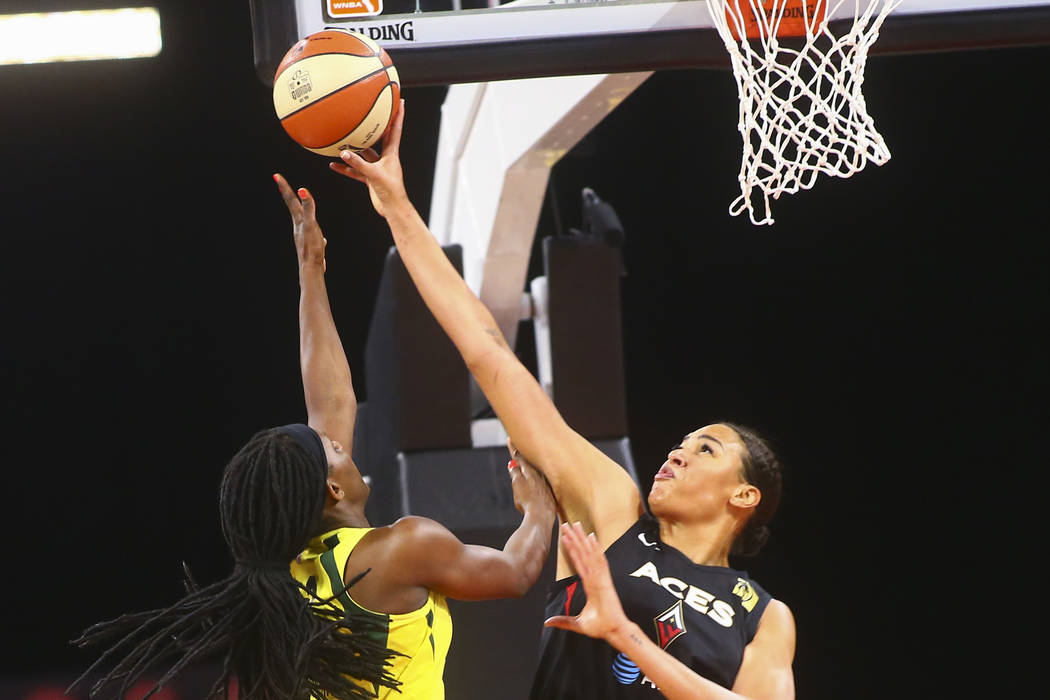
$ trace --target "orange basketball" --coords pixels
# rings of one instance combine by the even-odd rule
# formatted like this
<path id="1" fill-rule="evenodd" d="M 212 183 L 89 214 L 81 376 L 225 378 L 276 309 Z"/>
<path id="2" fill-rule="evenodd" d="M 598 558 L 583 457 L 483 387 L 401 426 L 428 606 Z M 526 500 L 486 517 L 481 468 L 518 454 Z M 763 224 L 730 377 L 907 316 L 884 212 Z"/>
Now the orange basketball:
<path id="1" fill-rule="evenodd" d="M 342 150 L 360 151 L 378 142 L 386 131 L 400 102 L 400 87 L 398 74 L 387 52 L 374 41 L 362 35 L 344 29 L 326 29 L 307 36 L 289 49 L 277 68 L 273 88 L 273 100 L 276 113 L 283 127 L 293 140 L 314 153 L 337 157 Z"/>

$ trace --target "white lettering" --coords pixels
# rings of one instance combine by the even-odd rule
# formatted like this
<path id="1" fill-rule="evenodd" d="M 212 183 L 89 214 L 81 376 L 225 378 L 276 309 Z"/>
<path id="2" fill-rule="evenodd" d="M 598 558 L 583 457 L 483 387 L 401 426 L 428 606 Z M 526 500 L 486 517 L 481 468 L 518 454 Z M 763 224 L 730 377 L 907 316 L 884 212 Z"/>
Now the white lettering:
<path id="1" fill-rule="evenodd" d="M 699 612 L 704 614 L 708 613 L 710 602 L 714 600 L 714 596 L 694 586 L 690 586 L 688 594 L 685 599 L 685 603 Z"/>
<path id="2" fill-rule="evenodd" d="M 637 538 L 647 547 L 655 547 L 657 543 L 648 541 L 645 533 L 640 533 Z"/>
<path id="3" fill-rule="evenodd" d="M 638 578 L 645 578 L 660 586 L 698 612 L 704 614 L 723 627 L 732 627 L 736 613 L 730 604 L 718 599 L 708 592 L 674 577 L 660 577 L 658 570 L 654 563 L 648 561 L 628 575 Z"/>
<path id="4" fill-rule="evenodd" d="M 684 592 L 689 585 L 679 579 L 672 577 L 663 577 L 659 583 L 663 588 L 680 599 L 684 598 Z"/>
<path id="5" fill-rule="evenodd" d="M 728 628 L 733 626 L 734 611 L 728 603 L 720 600 L 715 600 L 713 604 L 713 609 L 707 613 L 710 618 L 724 627 Z"/>
<path id="6" fill-rule="evenodd" d="M 658 690 L 657 686 L 648 676 L 644 676 L 641 682 L 644 685 L 648 685 L 652 688 Z"/>
<path id="7" fill-rule="evenodd" d="M 652 562 L 647 562 L 629 575 L 633 577 L 644 577 L 652 580 L 655 584 L 660 585 L 660 581 L 658 572 L 655 566 Z"/>

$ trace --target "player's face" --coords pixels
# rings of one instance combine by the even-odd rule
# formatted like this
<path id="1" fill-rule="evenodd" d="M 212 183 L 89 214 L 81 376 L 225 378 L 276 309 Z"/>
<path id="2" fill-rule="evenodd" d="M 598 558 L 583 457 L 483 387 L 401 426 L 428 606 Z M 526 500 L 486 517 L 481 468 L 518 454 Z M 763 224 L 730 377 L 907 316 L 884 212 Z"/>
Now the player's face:
<path id="1" fill-rule="evenodd" d="M 742 459 L 746 452 L 746 448 L 738 434 L 727 426 L 715 423 L 690 433 L 669 452 L 665 462 L 655 476 L 648 500 L 651 509 L 656 516 L 684 520 L 711 521 L 725 513 L 730 500 L 745 482 Z"/>
<path id="2" fill-rule="evenodd" d="M 340 485 L 352 501 L 364 501 L 368 496 L 370 489 L 363 479 L 351 456 L 341 443 L 331 440 L 327 435 L 321 435 L 329 467 L 329 478 Z"/>

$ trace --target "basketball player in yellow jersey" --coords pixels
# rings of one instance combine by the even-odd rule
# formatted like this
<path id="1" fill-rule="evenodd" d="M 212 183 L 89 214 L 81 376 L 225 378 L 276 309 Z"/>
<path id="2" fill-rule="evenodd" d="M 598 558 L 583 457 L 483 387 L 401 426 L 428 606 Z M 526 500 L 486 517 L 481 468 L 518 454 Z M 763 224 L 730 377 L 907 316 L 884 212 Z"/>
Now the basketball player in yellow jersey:
<path id="1" fill-rule="evenodd" d="M 442 675 L 452 633 L 452 622 L 444 596 L 430 589 L 422 606 L 405 613 L 380 613 L 361 607 L 344 587 L 341 572 L 348 570 L 346 563 L 364 537 L 377 531 L 373 528 L 340 527 L 315 537 L 291 567 L 293 576 L 311 592 L 315 600 L 325 600 L 334 597 L 339 607 L 356 612 L 356 617 L 371 616 L 376 624 L 376 631 L 371 633 L 377 642 L 396 654 L 389 660 L 391 676 L 399 681 L 401 694 L 392 697 L 423 698 L 440 698 L 444 696 Z M 371 683 L 360 683 L 383 699 L 391 692 L 391 688 L 381 688 Z M 353 591 L 356 596 L 359 583 L 355 584 Z"/>
<path id="2" fill-rule="evenodd" d="M 369 490 L 351 456 L 357 405 L 348 364 L 331 315 L 324 279 L 326 241 L 316 220 L 315 201 L 304 188 L 297 195 L 280 174 L 273 176 L 292 218 L 300 272 L 300 357 L 309 426 L 317 434 L 324 449 L 328 470 L 326 499 L 319 530 L 291 565 L 292 575 L 318 600 L 334 597 L 342 609 L 372 616 L 379 624 L 374 639 L 397 654 L 390 661 L 390 673 L 400 684 L 396 690 L 372 685 L 368 690 L 406 700 L 439 700 L 444 697 L 442 675 L 453 627 L 445 599 L 474 600 L 520 597 L 536 582 L 548 554 L 556 510 L 546 479 L 527 466 L 509 465 L 516 505 L 524 517 L 502 550 L 463 543 L 442 525 L 430 519 L 410 516 L 384 527 L 371 527 L 364 514 Z"/>
<path id="3" fill-rule="evenodd" d="M 525 465 L 510 468 L 515 503 L 524 517 L 502 550 L 465 544 L 442 525 L 426 518 L 407 517 L 385 527 L 371 527 L 364 514 L 369 490 L 351 457 L 357 404 L 347 361 L 330 312 L 325 283 L 324 239 L 316 220 L 314 200 L 304 189 L 296 195 L 281 176 L 274 177 L 291 215 L 299 264 L 300 361 L 308 421 L 258 431 L 225 465 L 219 491 L 219 517 L 234 567 L 226 577 L 202 587 L 186 572 L 186 595 L 170 606 L 122 615 L 90 626 L 74 643 L 82 647 L 107 642 L 110 646 L 71 686 L 71 690 L 95 678 L 89 697 L 128 697 L 143 673 L 165 668 L 149 695 L 197 660 L 217 659 L 218 674 L 206 697 L 226 697 L 233 681 L 245 700 L 363 700 L 390 696 L 407 700 L 443 700 L 442 676 L 452 630 L 445 597 L 474 600 L 522 596 L 535 582 L 548 554 L 556 508 L 545 479 Z"/>

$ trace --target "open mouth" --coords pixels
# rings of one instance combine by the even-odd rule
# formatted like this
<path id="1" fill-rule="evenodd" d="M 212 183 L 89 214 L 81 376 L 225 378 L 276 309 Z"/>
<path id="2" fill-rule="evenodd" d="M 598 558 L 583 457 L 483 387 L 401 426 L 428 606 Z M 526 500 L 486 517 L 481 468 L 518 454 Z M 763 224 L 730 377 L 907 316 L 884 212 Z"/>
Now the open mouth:
<path id="1" fill-rule="evenodd" d="M 665 465 L 658 471 L 654 477 L 654 480 L 667 480 L 675 478 L 674 474 L 670 467 Z"/>

